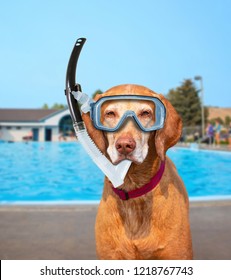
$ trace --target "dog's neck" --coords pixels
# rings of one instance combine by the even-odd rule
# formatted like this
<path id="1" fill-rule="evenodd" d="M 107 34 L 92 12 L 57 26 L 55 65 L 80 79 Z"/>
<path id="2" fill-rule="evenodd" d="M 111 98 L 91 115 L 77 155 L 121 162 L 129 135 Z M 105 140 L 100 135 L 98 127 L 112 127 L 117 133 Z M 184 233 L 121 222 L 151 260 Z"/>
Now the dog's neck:
<path id="1" fill-rule="evenodd" d="M 152 195 L 147 196 L 142 196 L 136 199 L 130 199 L 126 201 L 121 200 L 117 195 L 116 198 L 118 210 L 123 221 L 126 234 L 130 239 L 144 238 L 149 233 L 150 229 L 150 220 L 149 218 L 152 212 L 153 207 L 152 200 Z M 143 163 L 139 165 L 133 163 L 130 168 L 125 178 L 125 181 L 122 188 L 128 192 L 137 189 L 150 182 L 151 178 L 156 174 L 159 169 L 161 163 L 161 159 L 157 155 L 155 150 L 150 147 L 148 155 Z M 151 198 L 151 203 L 147 203 L 147 199 L 150 200 Z"/>

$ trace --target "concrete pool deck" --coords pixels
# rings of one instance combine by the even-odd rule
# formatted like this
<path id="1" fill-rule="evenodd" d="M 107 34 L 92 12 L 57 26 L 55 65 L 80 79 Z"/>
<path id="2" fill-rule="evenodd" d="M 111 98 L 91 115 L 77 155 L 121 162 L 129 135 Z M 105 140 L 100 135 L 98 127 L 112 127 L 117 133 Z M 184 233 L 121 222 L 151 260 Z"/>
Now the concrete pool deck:
<path id="1" fill-rule="evenodd" d="M 72 260 L 79 259 L 84 260 L 96 259 L 95 249 L 94 228 L 95 220 L 98 204 L 84 204 L 81 205 L 0 205 L 0 259 L 4 260 L 37 259 L 52 259 L 57 260 L 61 259 Z M 217 260 L 231 260 L 231 200 L 221 200 L 219 201 L 206 201 L 190 202 L 190 216 L 194 253 L 194 259 Z"/>

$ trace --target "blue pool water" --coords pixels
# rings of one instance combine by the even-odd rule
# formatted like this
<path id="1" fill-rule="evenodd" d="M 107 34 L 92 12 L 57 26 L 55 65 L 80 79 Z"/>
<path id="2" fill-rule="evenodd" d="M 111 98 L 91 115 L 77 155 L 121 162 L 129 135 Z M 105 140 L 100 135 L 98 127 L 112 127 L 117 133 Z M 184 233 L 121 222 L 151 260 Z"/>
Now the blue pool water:
<path id="1" fill-rule="evenodd" d="M 0 143 L 0 203 L 17 203 L 38 202 L 52 202 L 95 201 L 100 200 L 102 192 L 104 174 L 95 165 L 83 149 L 80 144 L 74 142 L 72 143 Z M 221 152 L 198 151 L 178 148 L 172 148 L 167 154 L 174 162 L 186 186 L 190 197 L 204 197 L 231 196 L 231 153 Z"/>

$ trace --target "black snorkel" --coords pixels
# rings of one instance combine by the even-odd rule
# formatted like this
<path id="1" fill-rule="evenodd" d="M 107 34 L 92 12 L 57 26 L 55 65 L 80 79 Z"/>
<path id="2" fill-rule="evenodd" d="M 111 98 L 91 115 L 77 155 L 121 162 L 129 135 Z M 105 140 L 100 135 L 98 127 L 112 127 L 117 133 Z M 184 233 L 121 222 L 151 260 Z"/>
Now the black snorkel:
<path id="1" fill-rule="evenodd" d="M 73 96 L 72 92 L 81 92 L 81 88 L 80 84 L 76 83 L 75 76 L 76 78 L 76 72 L 78 59 L 83 46 L 86 40 L 85 38 L 78 38 L 76 42 L 72 51 L 69 61 L 66 74 L 66 85 L 65 92 L 67 99 L 67 101 L 73 123 L 74 126 L 78 126 L 78 129 L 83 129 L 83 122 L 80 110 L 78 104 L 77 100 Z"/>
<path id="2" fill-rule="evenodd" d="M 79 38 L 76 42 L 72 51 L 69 61 L 66 74 L 66 85 L 65 92 L 70 113 L 73 123 L 74 130 L 77 138 L 85 150 L 95 163 L 109 179 L 116 188 L 122 185 L 124 181 L 124 178 L 132 162 L 128 160 L 124 160 L 115 166 L 108 160 L 106 156 L 102 153 L 89 136 L 81 115 L 81 112 L 86 113 L 90 111 L 90 105 L 93 100 L 86 95 L 88 94 L 82 93 L 80 84 L 76 83 L 75 78 L 78 59 L 82 48 L 86 40 L 85 38 Z M 82 104 L 80 112 L 79 103 Z"/>

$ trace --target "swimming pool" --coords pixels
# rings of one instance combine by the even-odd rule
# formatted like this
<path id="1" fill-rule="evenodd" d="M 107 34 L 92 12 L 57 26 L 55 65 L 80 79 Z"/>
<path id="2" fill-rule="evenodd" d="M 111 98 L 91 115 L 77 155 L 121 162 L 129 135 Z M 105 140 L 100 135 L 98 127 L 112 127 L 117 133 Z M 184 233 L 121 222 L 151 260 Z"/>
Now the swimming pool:
<path id="1" fill-rule="evenodd" d="M 46 202 L 53 203 L 62 202 L 69 203 L 78 201 L 91 202 L 100 200 L 102 192 L 104 174 L 97 168 L 78 142 L 69 143 L 39 143 L 33 142 L 28 144 L 22 143 L 0 143 L 0 203 L 35 203 Z M 177 148 L 173 148 L 168 152 L 168 156 L 173 160 L 177 167 L 178 171 L 183 179 L 189 194 L 190 198 L 207 197 L 211 198 L 218 197 L 227 197 L 231 195 L 231 153 L 225 152 L 215 152 Z"/>

